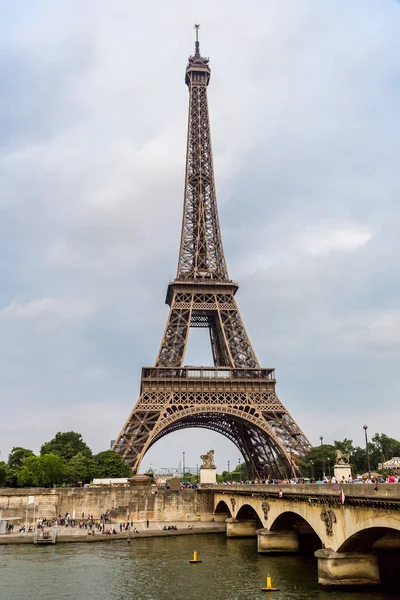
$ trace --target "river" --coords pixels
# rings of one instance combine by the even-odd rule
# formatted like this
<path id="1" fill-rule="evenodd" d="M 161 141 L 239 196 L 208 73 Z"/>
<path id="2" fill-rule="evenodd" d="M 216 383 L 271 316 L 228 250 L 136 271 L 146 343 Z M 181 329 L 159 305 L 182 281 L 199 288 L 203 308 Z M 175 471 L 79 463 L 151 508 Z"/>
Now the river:
<path id="1" fill-rule="evenodd" d="M 98 543 L 60 544 L 53 546 L 14 545 L 0 546 L 0 600 L 127 600 L 182 600 L 246 600 L 263 598 L 281 600 L 393 600 L 400 597 L 377 591 L 367 592 L 324 591 L 318 587 L 316 561 L 312 556 L 270 557 L 257 555 L 255 539 L 226 539 L 224 535 L 211 535 L 135 539 L 130 543 L 113 541 Z M 273 585 L 280 588 L 279 592 L 264 593 L 260 591 L 268 573 L 272 576 Z M 187 563 L 196 549 L 203 563 L 194 565 Z"/>

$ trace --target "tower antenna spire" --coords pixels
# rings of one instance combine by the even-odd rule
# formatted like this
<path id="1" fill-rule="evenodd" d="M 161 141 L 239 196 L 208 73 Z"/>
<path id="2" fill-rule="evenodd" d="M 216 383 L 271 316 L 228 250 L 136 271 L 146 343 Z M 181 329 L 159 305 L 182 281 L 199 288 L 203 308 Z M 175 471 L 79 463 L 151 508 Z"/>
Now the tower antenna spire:
<path id="1" fill-rule="evenodd" d="M 199 47 L 200 46 L 198 36 L 200 25 L 201 24 L 196 24 L 195 23 L 194 28 L 196 31 L 195 51 L 195 56 L 198 57 L 200 56 L 200 52 Z"/>

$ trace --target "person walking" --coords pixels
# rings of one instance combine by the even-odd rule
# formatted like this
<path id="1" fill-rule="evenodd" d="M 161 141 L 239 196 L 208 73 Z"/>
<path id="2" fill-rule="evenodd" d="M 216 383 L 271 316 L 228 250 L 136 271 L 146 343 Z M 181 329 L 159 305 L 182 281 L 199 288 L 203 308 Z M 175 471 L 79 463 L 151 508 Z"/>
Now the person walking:
<path id="1" fill-rule="evenodd" d="M 149 521 L 147 518 L 146 523 L 146 527 L 149 528 Z"/>

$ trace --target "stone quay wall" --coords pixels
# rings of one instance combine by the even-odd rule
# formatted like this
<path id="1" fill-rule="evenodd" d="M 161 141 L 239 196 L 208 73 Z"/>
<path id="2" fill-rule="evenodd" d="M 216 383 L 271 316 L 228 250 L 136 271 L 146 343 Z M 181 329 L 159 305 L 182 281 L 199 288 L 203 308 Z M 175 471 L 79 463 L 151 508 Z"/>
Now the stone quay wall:
<path id="1" fill-rule="evenodd" d="M 50 518 L 68 513 L 77 520 L 90 514 L 96 519 L 108 509 L 112 510 L 112 516 L 118 521 L 125 521 L 129 520 L 138 521 L 198 521 L 213 521 L 213 495 L 211 491 L 205 490 L 155 491 L 148 488 L 132 487 L 110 487 L 108 488 L 64 488 L 0 489 L 0 514 L 2 518 L 19 518 L 23 522 L 30 524 L 40 518 Z"/>

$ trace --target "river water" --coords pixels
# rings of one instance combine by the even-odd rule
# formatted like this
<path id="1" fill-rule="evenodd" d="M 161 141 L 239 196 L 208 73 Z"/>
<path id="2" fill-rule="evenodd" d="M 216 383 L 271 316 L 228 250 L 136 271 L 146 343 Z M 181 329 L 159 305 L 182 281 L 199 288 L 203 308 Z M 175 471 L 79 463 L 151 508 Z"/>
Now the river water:
<path id="1" fill-rule="evenodd" d="M 257 555 L 255 539 L 226 539 L 224 535 L 211 535 L 135 539 L 131 543 L 115 541 L 97 543 L 61 544 L 53 546 L 14 545 L 0 546 L 0 600 L 109 600 L 113 599 L 124 600 L 247 600 L 263 598 L 281 600 L 392 600 L 399 597 L 377 591 L 367 592 L 324 591 L 318 587 L 316 561 L 312 556 L 270 557 Z M 272 576 L 273 585 L 280 588 L 279 592 L 264 593 L 260 591 L 268 574 Z M 187 563 L 196 549 L 203 563 L 195 565 Z"/>

